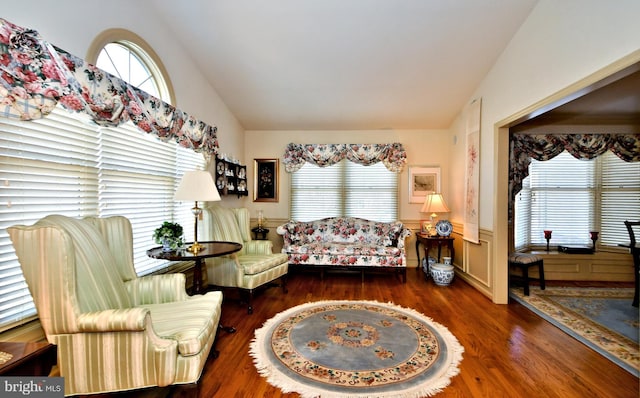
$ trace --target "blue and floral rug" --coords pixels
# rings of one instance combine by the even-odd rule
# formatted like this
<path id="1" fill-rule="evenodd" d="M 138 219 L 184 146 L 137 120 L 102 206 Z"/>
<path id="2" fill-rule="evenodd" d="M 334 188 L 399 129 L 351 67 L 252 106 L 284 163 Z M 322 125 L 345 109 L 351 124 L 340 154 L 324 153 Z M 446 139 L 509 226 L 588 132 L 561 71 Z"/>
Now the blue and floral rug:
<path id="1" fill-rule="evenodd" d="M 532 288 L 529 296 L 524 296 L 521 289 L 510 289 L 511 297 L 585 344 L 636 376 L 640 376 L 640 356 L 638 343 L 639 333 L 639 315 L 638 308 L 631 306 L 634 290 L 629 288 L 604 288 L 548 287 L 544 290 Z"/>
<path id="2" fill-rule="evenodd" d="M 255 337 L 251 344 L 250 351 L 259 373 L 267 378 L 268 382 L 286 392 L 295 392 L 304 397 L 407 397 L 428 396 L 438 393 L 449 384 L 451 378 L 459 373 L 458 365 L 461 360 L 464 349 L 448 329 L 416 311 L 395 305 L 369 301 L 321 301 L 297 306 L 276 315 L 255 332 Z"/>

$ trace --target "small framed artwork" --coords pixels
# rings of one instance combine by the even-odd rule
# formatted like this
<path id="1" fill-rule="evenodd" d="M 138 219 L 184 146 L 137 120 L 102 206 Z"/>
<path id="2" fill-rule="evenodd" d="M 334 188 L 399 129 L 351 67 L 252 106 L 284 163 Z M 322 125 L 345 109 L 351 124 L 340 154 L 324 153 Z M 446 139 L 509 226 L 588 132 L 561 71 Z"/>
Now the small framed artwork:
<path id="1" fill-rule="evenodd" d="M 409 203 L 424 203 L 427 194 L 440 192 L 440 167 L 409 166 Z"/>
<path id="2" fill-rule="evenodd" d="M 420 233 L 425 234 L 430 234 L 432 229 L 432 225 L 430 220 L 421 220 L 421 224 Z"/>
<path id="3" fill-rule="evenodd" d="M 254 202 L 278 202 L 278 187 L 279 159 L 254 159 Z"/>

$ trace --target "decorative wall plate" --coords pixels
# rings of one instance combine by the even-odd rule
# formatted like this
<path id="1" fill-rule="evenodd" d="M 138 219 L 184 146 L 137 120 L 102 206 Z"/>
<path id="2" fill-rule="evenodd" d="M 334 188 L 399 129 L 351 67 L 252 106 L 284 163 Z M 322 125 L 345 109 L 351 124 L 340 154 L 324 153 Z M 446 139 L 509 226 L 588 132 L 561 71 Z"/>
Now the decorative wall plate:
<path id="1" fill-rule="evenodd" d="M 218 162 L 216 166 L 216 168 L 217 174 L 223 175 L 222 174 L 224 173 L 225 167 L 224 163 L 220 162 Z"/>
<path id="2" fill-rule="evenodd" d="M 453 229 L 452 224 L 447 220 L 441 220 L 436 223 L 436 229 L 437 233 L 441 236 L 448 237 L 451 233 Z"/>

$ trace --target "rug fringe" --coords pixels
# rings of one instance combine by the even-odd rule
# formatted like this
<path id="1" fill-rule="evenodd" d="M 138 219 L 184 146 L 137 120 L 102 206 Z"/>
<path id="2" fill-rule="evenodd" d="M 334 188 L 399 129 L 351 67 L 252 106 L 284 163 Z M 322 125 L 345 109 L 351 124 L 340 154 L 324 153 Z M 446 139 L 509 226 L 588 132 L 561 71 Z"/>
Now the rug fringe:
<path id="1" fill-rule="evenodd" d="M 447 328 L 421 313 L 411 308 L 403 307 L 391 302 L 384 303 L 370 300 L 322 300 L 320 301 L 311 301 L 288 309 L 277 314 L 263 323 L 262 327 L 256 330 L 254 337 L 250 343 L 249 352 L 253 359 L 254 364 L 259 374 L 275 387 L 279 388 L 285 393 L 297 393 L 304 398 L 330 397 L 335 398 L 370 398 L 374 397 L 397 398 L 416 398 L 436 395 L 451 383 L 451 378 L 461 373 L 458 367 L 463 358 L 464 348 Z M 422 319 L 427 320 L 433 328 L 437 330 L 440 335 L 444 339 L 450 354 L 446 369 L 439 379 L 427 386 L 416 386 L 376 395 L 370 393 L 354 394 L 343 394 L 325 390 L 306 385 L 290 378 L 281 372 L 268 361 L 268 356 L 260 342 L 264 340 L 273 326 L 292 314 L 300 311 L 306 307 L 313 305 L 336 305 L 342 303 L 355 303 L 353 302 L 375 305 L 388 305 Z"/>

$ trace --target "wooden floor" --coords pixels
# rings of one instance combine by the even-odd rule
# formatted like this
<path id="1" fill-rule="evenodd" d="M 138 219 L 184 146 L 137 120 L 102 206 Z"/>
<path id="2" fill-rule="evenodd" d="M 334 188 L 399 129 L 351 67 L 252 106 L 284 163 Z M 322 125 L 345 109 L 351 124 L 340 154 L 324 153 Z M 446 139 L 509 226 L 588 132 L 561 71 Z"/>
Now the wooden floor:
<path id="1" fill-rule="evenodd" d="M 293 306 L 312 301 L 336 299 L 371 300 L 390 302 L 417 310 L 448 328 L 465 348 L 459 373 L 437 397 L 639 397 L 639 380 L 635 377 L 517 303 L 497 305 L 458 278 L 448 287 L 437 287 L 431 280 L 426 281 L 416 269 L 408 269 L 406 285 L 391 275 L 367 275 L 363 285 L 359 275 L 341 274 L 326 275 L 323 282 L 317 274 L 306 273 L 289 275 L 287 295 L 279 288 L 273 287 L 260 292 L 254 300 L 254 313 L 248 316 L 245 308 L 229 297 L 223 305 L 223 324 L 236 326 L 237 330 L 234 334 L 220 333 L 216 344 L 220 354 L 217 359 L 210 357 L 199 383 L 198 397 L 296 397 L 298 394 L 284 394 L 278 389 L 271 386 L 257 374 L 248 351 L 254 331 L 275 314 Z M 101 397 L 124 397 L 165 398 L 176 394 L 170 388 L 155 388 L 124 394 L 101 395 Z"/>

